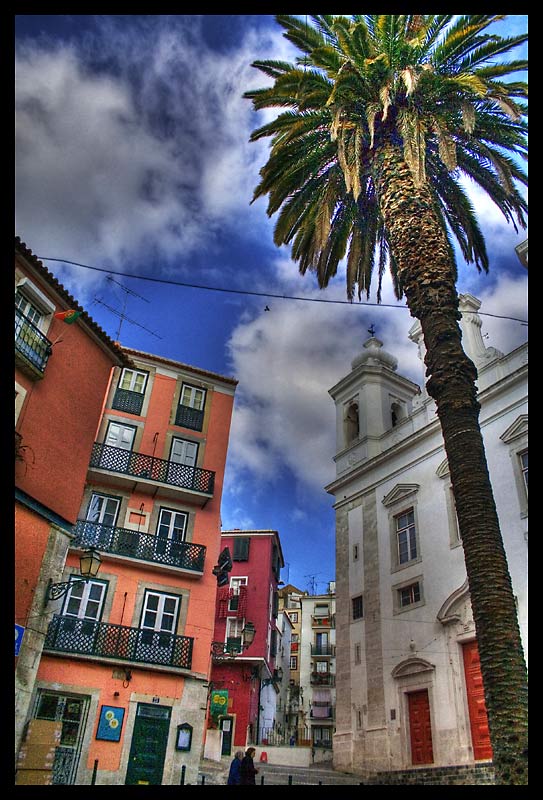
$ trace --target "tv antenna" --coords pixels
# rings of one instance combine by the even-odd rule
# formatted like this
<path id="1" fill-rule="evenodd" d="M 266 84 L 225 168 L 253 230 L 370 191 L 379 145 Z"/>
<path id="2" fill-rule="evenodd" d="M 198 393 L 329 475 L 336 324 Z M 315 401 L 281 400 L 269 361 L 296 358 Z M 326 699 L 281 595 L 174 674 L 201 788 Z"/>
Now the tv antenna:
<path id="1" fill-rule="evenodd" d="M 311 595 L 315 595 L 316 593 L 316 586 L 317 582 L 316 580 L 316 576 L 322 574 L 322 572 L 306 575 L 304 577 L 309 579 L 307 584 Z"/>
<path id="2" fill-rule="evenodd" d="M 117 285 L 125 294 L 123 302 L 122 312 L 114 308 L 109 305 L 100 298 L 96 297 L 93 299 L 100 304 L 119 317 L 119 326 L 116 335 L 116 341 L 120 341 L 120 336 L 122 324 L 124 320 L 143 329 L 144 330 L 157 338 L 162 339 L 162 337 L 134 320 L 130 319 L 125 313 L 128 297 L 129 294 L 148 303 L 151 302 L 146 298 L 117 281 L 110 275 L 106 280 Z"/>

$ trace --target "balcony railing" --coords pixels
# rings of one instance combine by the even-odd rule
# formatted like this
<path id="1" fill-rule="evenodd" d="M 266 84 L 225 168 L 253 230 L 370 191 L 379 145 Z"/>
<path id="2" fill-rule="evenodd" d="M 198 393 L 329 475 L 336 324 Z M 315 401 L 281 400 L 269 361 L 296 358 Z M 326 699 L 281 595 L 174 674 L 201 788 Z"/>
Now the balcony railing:
<path id="1" fill-rule="evenodd" d="M 335 615 L 321 616 L 312 615 L 312 627 L 318 627 L 335 628 Z"/>
<path id="2" fill-rule="evenodd" d="M 198 431 L 202 431 L 203 426 L 204 412 L 203 410 L 199 410 L 185 405 L 179 405 L 177 409 L 175 420 L 175 425 L 181 426 L 185 428 Z"/>
<path id="3" fill-rule="evenodd" d="M 116 527 L 81 519 L 76 522 L 73 530 L 75 537 L 70 546 L 75 547 L 94 547 L 101 551 L 156 563 L 196 572 L 203 573 L 205 561 L 206 546 L 189 542 L 177 542 L 156 535 L 138 532 L 120 527 Z"/>
<path id="4" fill-rule="evenodd" d="M 311 644 L 311 656 L 335 656 L 335 645 L 325 645 Z"/>
<path id="5" fill-rule="evenodd" d="M 144 399 L 144 393 L 118 388 L 116 389 L 112 404 L 112 408 L 137 415 L 140 415 Z"/>
<path id="6" fill-rule="evenodd" d="M 139 479 L 148 479 L 213 497 L 215 473 L 211 471 L 189 466 L 120 448 L 95 442 L 93 446 L 90 463 L 90 467 L 124 474 Z"/>
<path id="7" fill-rule="evenodd" d="M 317 723 L 323 720 L 329 720 L 334 718 L 334 710 L 333 706 L 319 707 L 315 702 L 313 707 L 310 712 L 310 718 Z"/>
<path id="8" fill-rule="evenodd" d="M 312 672 L 310 679 L 310 684 L 314 686 L 335 686 L 335 675 L 330 673 L 324 673 Z"/>
<path id="9" fill-rule="evenodd" d="M 48 628 L 43 648 L 48 651 L 87 655 L 102 658 L 190 669 L 192 664 L 193 638 L 174 634 L 82 619 L 68 616 L 54 615 Z"/>
<path id="10" fill-rule="evenodd" d="M 15 310 L 15 347 L 16 353 L 22 356 L 40 375 L 44 373 L 48 359 L 52 351 L 52 344 L 45 336 L 17 307 Z"/>
<path id="11" fill-rule="evenodd" d="M 226 641 L 213 641 L 211 647 L 213 661 L 220 662 L 229 659 L 234 659 L 241 654 L 243 650 L 241 637 L 228 637 Z"/>

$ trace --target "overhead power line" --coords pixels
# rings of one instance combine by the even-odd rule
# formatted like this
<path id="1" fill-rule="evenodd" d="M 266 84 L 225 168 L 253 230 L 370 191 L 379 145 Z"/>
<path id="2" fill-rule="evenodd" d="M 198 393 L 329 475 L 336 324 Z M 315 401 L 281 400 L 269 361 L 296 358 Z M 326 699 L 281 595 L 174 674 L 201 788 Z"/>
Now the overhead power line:
<path id="1" fill-rule="evenodd" d="M 347 300 L 338 300 L 327 298 L 316 298 L 283 294 L 236 289 L 184 282 L 176 280 L 128 273 L 89 265 L 65 259 L 38 256 L 39 260 L 63 263 L 100 272 L 157 283 L 180 286 L 196 289 L 243 295 L 278 299 L 357 306 L 364 307 L 369 306 L 398 309 L 409 310 L 407 305 L 398 305 L 366 301 L 363 303 L 357 304 Z M 514 317 L 479 311 L 479 315 L 481 315 L 518 322 L 524 325 L 528 325 L 528 321 Z"/>

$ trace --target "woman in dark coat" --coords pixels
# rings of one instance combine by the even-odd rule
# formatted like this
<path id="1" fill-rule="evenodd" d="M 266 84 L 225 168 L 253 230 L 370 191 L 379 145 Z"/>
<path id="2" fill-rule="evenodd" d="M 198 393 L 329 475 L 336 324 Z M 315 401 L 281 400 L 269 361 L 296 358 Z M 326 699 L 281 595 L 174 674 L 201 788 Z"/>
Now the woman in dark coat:
<path id="1" fill-rule="evenodd" d="M 231 763 L 227 783 L 229 785 L 240 785 L 240 774 L 241 764 L 243 757 L 243 751 L 239 750 L 235 752 L 234 758 Z"/>
<path id="2" fill-rule="evenodd" d="M 259 770 L 254 767 L 254 756 L 256 751 L 254 747 L 249 747 L 246 751 L 241 763 L 240 774 L 240 785 L 256 785 L 255 777 Z"/>

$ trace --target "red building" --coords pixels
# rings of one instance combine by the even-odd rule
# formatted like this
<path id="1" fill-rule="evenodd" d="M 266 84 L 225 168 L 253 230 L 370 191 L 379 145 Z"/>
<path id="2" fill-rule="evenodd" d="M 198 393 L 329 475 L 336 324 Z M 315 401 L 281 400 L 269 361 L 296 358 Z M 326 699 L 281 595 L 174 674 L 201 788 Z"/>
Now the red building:
<path id="1" fill-rule="evenodd" d="M 276 664 L 278 636 L 277 622 L 278 610 L 278 585 L 284 561 L 278 532 L 271 530 L 232 530 L 221 533 L 221 546 L 228 549 L 231 559 L 231 569 L 223 572 L 225 584 L 217 587 L 217 597 L 208 725 L 205 756 L 217 760 L 250 743 L 262 743 L 262 731 L 272 729 L 275 723 L 276 700 L 281 673 Z"/>
<path id="2" fill-rule="evenodd" d="M 102 410 L 103 401 L 113 366 L 131 364 L 130 359 L 100 328 L 21 240 L 15 238 L 15 565 L 16 587 L 15 609 L 16 643 L 20 644 L 15 664 L 16 702 L 16 728 L 15 745 L 17 754 L 28 711 L 48 620 L 42 608 L 49 579 L 57 580 L 61 577 L 74 524 L 81 505 L 89 462 Z M 68 310 L 80 312 L 73 324 L 67 324 L 55 315 Z"/>

